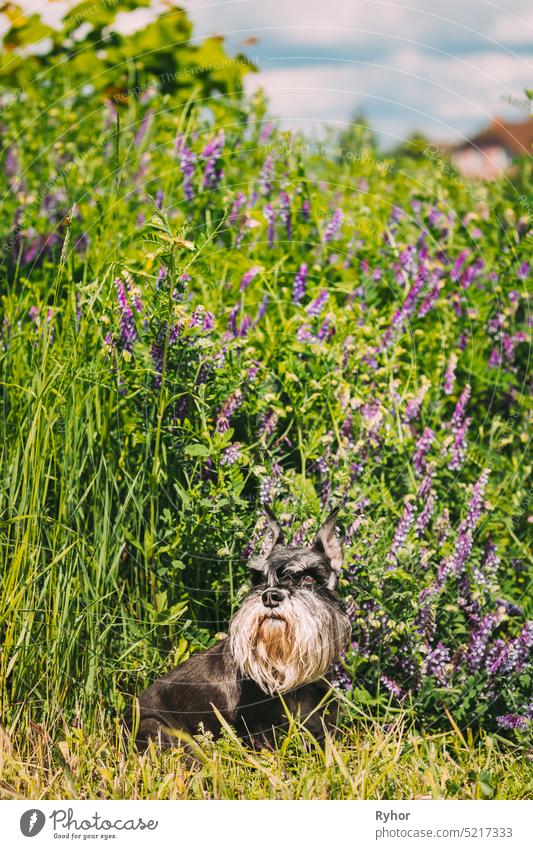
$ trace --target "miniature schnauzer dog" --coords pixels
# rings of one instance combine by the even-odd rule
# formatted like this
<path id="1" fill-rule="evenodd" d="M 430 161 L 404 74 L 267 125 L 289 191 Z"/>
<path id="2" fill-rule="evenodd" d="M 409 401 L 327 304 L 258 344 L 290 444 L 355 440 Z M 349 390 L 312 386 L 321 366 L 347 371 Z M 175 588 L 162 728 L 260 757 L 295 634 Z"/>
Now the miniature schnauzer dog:
<path id="1" fill-rule="evenodd" d="M 131 712 L 125 721 L 130 731 L 137 723 L 136 745 L 143 750 L 151 738 L 165 748 L 179 743 L 179 731 L 194 735 L 201 727 L 217 736 L 220 731 L 220 723 L 212 707 L 252 746 L 274 746 L 277 731 L 288 725 L 288 714 L 297 716 L 318 740 L 336 720 L 336 702 L 332 697 L 328 673 L 349 639 L 350 625 L 342 604 L 335 594 L 343 559 L 341 545 L 336 535 L 335 522 L 340 505 L 329 515 L 310 547 L 284 545 L 282 529 L 270 509 L 265 510 L 267 525 L 262 554 L 251 560 L 252 587 L 230 623 L 229 636 L 210 648 L 197 654 L 153 683 L 140 697 L 136 723 Z"/>

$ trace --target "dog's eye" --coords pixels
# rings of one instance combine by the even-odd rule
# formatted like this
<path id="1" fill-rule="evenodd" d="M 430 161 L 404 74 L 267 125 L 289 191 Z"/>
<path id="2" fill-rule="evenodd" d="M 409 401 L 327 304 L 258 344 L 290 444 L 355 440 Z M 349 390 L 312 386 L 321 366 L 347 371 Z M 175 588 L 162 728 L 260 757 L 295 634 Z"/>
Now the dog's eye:
<path id="1" fill-rule="evenodd" d="M 311 585 L 315 583 L 316 583 L 316 578 L 309 574 L 304 574 L 302 578 L 301 583 L 304 585 Z"/>

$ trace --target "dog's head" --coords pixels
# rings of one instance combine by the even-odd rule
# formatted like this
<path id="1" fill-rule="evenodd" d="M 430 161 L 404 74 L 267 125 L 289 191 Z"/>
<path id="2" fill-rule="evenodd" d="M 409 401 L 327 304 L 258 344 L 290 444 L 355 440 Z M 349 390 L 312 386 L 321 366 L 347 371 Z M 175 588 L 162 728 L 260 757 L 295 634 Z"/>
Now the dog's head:
<path id="1" fill-rule="evenodd" d="M 335 523 L 339 507 L 327 517 L 310 547 L 285 545 L 281 528 L 272 512 L 266 509 L 267 531 L 262 555 L 250 561 L 253 587 L 231 622 L 230 637 L 233 655 L 242 673 L 251 678 L 267 693 L 282 693 L 318 679 L 328 671 L 347 641 L 350 628 L 349 622 L 335 593 L 343 560 L 342 549 L 336 533 Z"/>

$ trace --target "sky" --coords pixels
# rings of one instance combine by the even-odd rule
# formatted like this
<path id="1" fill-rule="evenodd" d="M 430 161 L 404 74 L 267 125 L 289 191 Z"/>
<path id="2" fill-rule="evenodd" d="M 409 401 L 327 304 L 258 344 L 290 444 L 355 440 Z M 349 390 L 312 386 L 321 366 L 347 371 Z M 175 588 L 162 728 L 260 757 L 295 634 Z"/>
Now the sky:
<path id="1" fill-rule="evenodd" d="M 527 0 L 505 0 L 495 3 L 482 0 L 294 0 L 195 0 L 187 5 L 199 36 L 216 33 L 225 35 L 229 48 L 237 49 L 247 38 L 256 37 L 259 43 L 243 48 L 256 59 L 261 73 L 248 76 L 248 87 L 262 86 L 268 94 L 273 112 L 288 126 L 320 135 L 324 123 L 343 128 L 354 113 L 364 113 L 378 132 L 384 145 L 394 145 L 416 130 L 446 142 L 467 136 L 497 116 L 519 121 L 528 114 L 523 88 L 533 88 L 533 4 Z"/>
<path id="2" fill-rule="evenodd" d="M 185 0 L 178 4 L 186 8 L 194 23 L 194 36 L 198 41 L 212 34 L 224 35 L 229 52 L 243 51 L 259 65 L 260 73 L 247 75 L 247 89 L 262 87 L 268 94 L 272 113 L 280 118 L 281 125 L 321 136 L 326 125 L 341 129 L 355 113 L 367 116 L 385 146 L 395 145 L 416 130 L 444 143 L 469 136 L 496 116 L 519 121 L 528 114 L 523 88 L 533 88 L 533 4 L 528 0 L 458 0 L 264 0 Z M 74 0 L 18 0 L 24 8 L 40 12 L 49 22 L 55 21 Z M 139 7 L 134 13 L 120 13 L 120 27 L 125 30 L 143 27 L 150 13 Z M 153 6 L 162 10 L 169 7 L 165 0 L 153 0 Z"/>

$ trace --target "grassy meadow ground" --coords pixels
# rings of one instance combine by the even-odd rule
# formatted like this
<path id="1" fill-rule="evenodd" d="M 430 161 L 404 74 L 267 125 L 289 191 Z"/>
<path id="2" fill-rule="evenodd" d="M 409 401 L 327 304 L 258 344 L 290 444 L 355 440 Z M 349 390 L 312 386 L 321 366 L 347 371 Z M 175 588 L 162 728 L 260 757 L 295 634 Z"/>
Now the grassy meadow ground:
<path id="1" fill-rule="evenodd" d="M 172 92 L 98 96 L 83 93 L 64 76 L 50 87 L 11 101 L 2 118 L 0 393 L 1 718 L 0 794 L 7 798 L 525 798 L 528 794 L 533 632 L 530 572 L 531 304 L 531 161 L 518 163 L 512 176 L 487 184 L 466 182 L 432 146 L 415 158 L 381 154 L 366 127 L 354 127 L 322 146 L 277 130 L 261 98 L 182 102 Z M 260 505 L 272 503 L 290 539 L 308 540 L 319 520 L 343 496 L 348 500 L 339 521 L 347 559 L 340 586 L 353 623 L 352 643 L 335 673 L 354 724 L 320 750 L 294 726 L 275 752 L 248 752 L 228 733 L 218 744 L 202 741 L 201 766 L 190 767 L 180 754 L 130 753 L 113 729 L 127 702 L 158 675 L 213 642 L 227 627 L 247 578 L 247 559 L 260 543 Z"/>
<path id="2" fill-rule="evenodd" d="M 0 741 L 1 797 L 6 798 L 53 799 L 469 799 L 530 799 L 532 794 L 531 761 L 524 750 L 484 735 L 475 740 L 456 731 L 433 734 L 410 729 L 402 716 L 385 727 L 363 718 L 353 729 L 327 739 L 322 747 L 315 745 L 294 725 L 277 750 L 256 752 L 245 747 L 229 732 L 217 743 L 199 738 L 194 750 L 198 761 L 194 766 L 181 752 L 159 753 L 153 748 L 141 756 L 128 750 L 122 738 L 106 729 L 91 735 L 78 728 L 66 731 L 55 745 L 42 726 L 34 725 L 24 742 L 10 740 L 4 732 Z"/>

